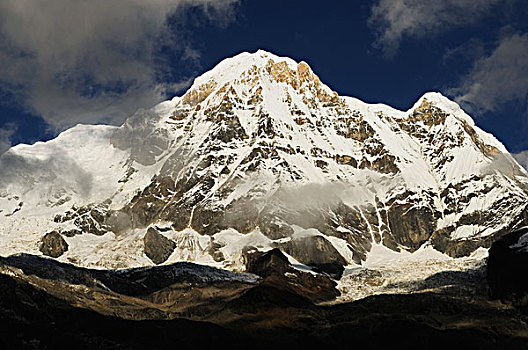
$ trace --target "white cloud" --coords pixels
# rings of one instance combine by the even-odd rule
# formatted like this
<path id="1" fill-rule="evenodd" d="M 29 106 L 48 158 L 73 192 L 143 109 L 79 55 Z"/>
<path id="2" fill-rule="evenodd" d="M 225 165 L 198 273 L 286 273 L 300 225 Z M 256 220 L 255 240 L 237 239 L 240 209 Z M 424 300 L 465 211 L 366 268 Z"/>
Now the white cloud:
<path id="1" fill-rule="evenodd" d="M 15 130 L 11 127 L 13 126 L 8 124 L 0 129 L 0 155 L 4 153 L 6 151 L 11 147 L 11 143 L 10 138 L 13 134 Z"/>
<path id="2" fill-rule="evenodd" d="M 157 47 L 162 43 L 195 60 L 200 56 L 182 33 L 170 31 L 167 24 L 168 15 L 180 20 L 190 8 L 201 7 L 204 20 L 210 20 L 219 25 L 224 25 L 233 19 L 233 6 L 240 0 L 45 0 L 1 0 L 0 8 L 0 86 L 9 93 L 15 96 L 30 110 L 43 116 L 46 121 L 58 129 L 80 122 L 90 123 L 103 121 L 118 123 L 139 107 L 147 107 L 163 99 L 166 92 L 183 87 L 187 82 L 163 84 L 157 79 L 160 61 L 156 54 Z"/>
<path id="3" fill-rule="evenodd" d="M 514 101 L 524 101 L 528 96 L 528 33 L 520 35 L 516 33 L 500 39 L 496 48 L 487 56 L 477 60 L 469 74 L 461 79 L 459 86 L 449 90 L 450 95 L 455 96 L 455 100 L 466 108 L 476 112 L 494 111 L 498 107 L 505 102 Z"/>
<path id="4" fill-rule="evenodd" d="M 453 28 L 473 24 L 481 20 L 492 12 L 496 4 L 505 2 L 502 0 L 379 0 L 371 9 L 369 24 L 376 32 L 375 46 L 379 47 L 387 55 L 393 55 L 399 47 L 401 41 L 405 38 L 425 38 Z"/>
<path id="5" fill-rule="evenodd" d="M 517 161 L 517 162 L 527 170 L 528 170 L 528 149 L 527 151 L 523 151 L 512 155 Z"/>
<path id="6" fill-rule="evenodd" d="M 447 49 L 442 57 L 443 65 L 457 64 L 457 60 L 462 59 L 468 61 L 474 61 L 478 58 L 483 57 L 486 53 L 486 49 L 483 42 L 476 38 L 470 38 L 470 39 L 459 45 L 455 47 Z"/>

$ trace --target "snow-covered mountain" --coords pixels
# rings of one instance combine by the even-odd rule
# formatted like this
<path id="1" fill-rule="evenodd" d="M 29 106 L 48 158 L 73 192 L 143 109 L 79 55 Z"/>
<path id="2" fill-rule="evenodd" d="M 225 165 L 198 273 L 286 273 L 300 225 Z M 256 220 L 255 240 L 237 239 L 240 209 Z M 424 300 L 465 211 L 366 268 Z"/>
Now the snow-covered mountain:
<path id="1" fill-rule="evenodd" d="M 467 256 L 480 247 L 487 247 L 507 230 L 528 224 L 528 176 L 496 138 L 478 128 L 460 106 L 438 93 L 425 93 L 409 111 L 400 111 L 381 104 L 368 104 L 351 97 L 341 96 L 322 83 L 307 64 L 260 51 L 230 57 L 197 79 L 187 93 L 148 110 L 140 110 L 120 127 L 77 125 L 48 142 L 16 146 L 0 157 L 0 255 L 24 252 L 48 255 L 83 266 L 118 268 L 187 260 L 243 271 L 247 252 L 280 248 L 295 264 L 311 266 L 338 276 L 346 265 L 364 264 L 372 250 L 412 252 L 422 249 L 433 249 L 453 257 Z"/>

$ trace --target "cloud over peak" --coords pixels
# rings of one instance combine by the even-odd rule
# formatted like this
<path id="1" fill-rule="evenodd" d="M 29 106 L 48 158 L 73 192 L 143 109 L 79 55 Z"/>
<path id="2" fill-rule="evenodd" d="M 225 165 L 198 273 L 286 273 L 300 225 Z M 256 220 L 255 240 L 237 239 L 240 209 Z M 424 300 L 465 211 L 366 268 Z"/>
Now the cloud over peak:
<path id="1" fill-rule="evenodd" d="M 528 172 L 528 149 L 527 151 L 523 151 L 512 155 L 521 166 L 523 166 Z"/>
<path id="2" fill-rule="evenodd" d="M 456 27 L 468 25 L 478 22 L 491 13 L 495 5 L 504 1 L 498 0 L 379 0 L 371 9 L 369 24 L 374 30 L 376 37 L 375 46 L 379 48 L 388 56 L 395 54 L 404 38 L 412 38 L 421 39 Z"/>
<path id="3" fill-rule="evenodd" d="M 12 125 L 7 125 L 2 128 L 0 128 L 0 155 L 10 148 L 11 144 L 11 143 L 10 139 L 13 134 L 15 130 L 12 127 Z"/>
<path id="4" fill-rule="evenodd" d="M 164 98 L 167 91 L 173 91 L 185 86 L 187 81 L 163 81 L 159 79 L 159 47 L 161 42 L 179 52 L 193 52 L 195 60 L 198 53 L 193 51 L 192 44 L 180 33 L 169 28 L 166 18 L 185 14 L 186 10 L 199 8 L 204 19 L 223 26 L 233 19 L 233 6 L 239 0 L 111 0 L 48 0 L 44 1 L 22 0 L 4 0 L 0 4 L 0 86 L 23 103 L 28 110 L 43 117 L 51 125 L 60 129 L 79 122 L 88 123 L 104 122 L 119 123 L 138 108 L 155 104 Z"/>
<path id="5" fill-rule="evenodd" d="M 516 100 L 521 101 L 528 99 L 528 33 L 515 33 L 501 38 L 492 52 L 476 61 L 468 75 L 462 78 L 458 87 L 454 88 L 449 91 L 451 95 L 455 96 L 456 101 L 465 107 L 478 112 L 484 112 L 493 111 L 503 103 Z"/>

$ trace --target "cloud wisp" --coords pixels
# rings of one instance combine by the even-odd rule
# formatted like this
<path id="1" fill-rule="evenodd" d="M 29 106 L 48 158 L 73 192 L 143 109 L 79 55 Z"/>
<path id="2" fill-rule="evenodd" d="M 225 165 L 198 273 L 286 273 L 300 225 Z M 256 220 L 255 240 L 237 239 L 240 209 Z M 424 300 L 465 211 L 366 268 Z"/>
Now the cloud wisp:
<path id="1" fill-rule="evenodd" d="M 10 137 L 14 134 L 15 130 L 11 125 L 7 125 L 1 128 L 0 129 L 0 155 L 2 154 L 10 148 L 11 144 Z"/>
<path id="2" fill-rule="evenodd" d="M 417 0 L 380 0 L 372 7 L 368 23 L 375 32 L 376 38 L 374 46 L 380 49 L 387 57 L 396 54 L 402 40 L 406 38 L 421 39 L 458 27 L 474 24 L 490 14 L 497 4 L 501 3 L 501 0 L 433 0 L 429 1 Z"/>
<path id="3" fill-rule="evenodd" d="M 42 116 L 51 126 L 60 129 L 79 123 L 120 123 L 138 108 L 153 105 L 166 97 L 167 91 L 176 91 L 186 86 L 188 81 L 163 81 L 160 77 L 160 65 L 159 50 L 162 45 L 169 46 L 172 51 L 196 60 L 199 54 L 183 34 L 169 28 L 167 20 L 170 16 L 183 17 L 186 10 L 199 8 L 204 19 L 218 25 L 224 25 L 233 19 L 234 7 L 239 0 L 90 0 L 50 0 L 44 1 L 22 0 L 6 0 L 0 2 L 0 86 L 31 112 Z"/>
<path id="4" fill-rule="evenodd" d="M 523 151 L 512 155 L 521 166 L 523 166 L 528 172 L 528 149 L 527 151 Z"/>
<path id="5" fill-rule="evenodd" d="M 506 102 L 517 101 L 525 101 L 528 97 L 528 33 L 521 34 L 516 33 L 500 39 L 495 49 L 488 55 L 476 61 L 468 75 L 462 78 L 458 87 L 453 88 L 448 91 L 450 95 L 454 96 L 456 101 L 465 108 L 479 113 L 494 111 Z"/>

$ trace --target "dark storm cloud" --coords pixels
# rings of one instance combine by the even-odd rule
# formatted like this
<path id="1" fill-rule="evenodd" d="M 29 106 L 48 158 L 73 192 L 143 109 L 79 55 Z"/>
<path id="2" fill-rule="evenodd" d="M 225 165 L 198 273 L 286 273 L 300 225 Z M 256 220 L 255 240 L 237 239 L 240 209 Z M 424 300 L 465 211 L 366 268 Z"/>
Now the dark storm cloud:
<path id="1" fill-rule="evenodd" d="M 189 9 L 200 7 L 202 16 L 219 25 L 224 25 L 233 19 L 234 5 L 238 0 L 94 0 L 2 0 L 0 4 L 0 82 L 3 90 L 16 98 L 18 102 L 32 112 L 42 116 L 48 123 L 59 129 L 79 122 L 88 123 L 100 122 L 119 123 L 139 107 L 147 107 L 161 101 L 168 91 L 175 91 L 187 85 L 188 81 L 165 83 L 157 76 L 160 64 L 168 64 L 156 57 L 159 45 L 163 44 L 177 49 L 190 60 L 199 60 L 199 53 L 183 36 L 168 29 L 167 16 L 181 15 Z"/>

